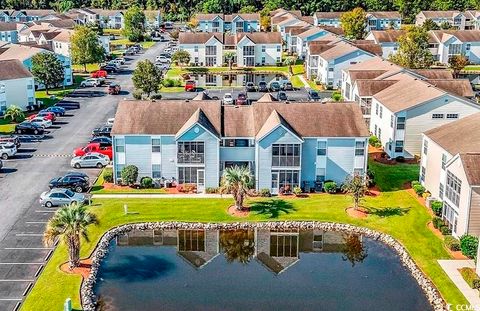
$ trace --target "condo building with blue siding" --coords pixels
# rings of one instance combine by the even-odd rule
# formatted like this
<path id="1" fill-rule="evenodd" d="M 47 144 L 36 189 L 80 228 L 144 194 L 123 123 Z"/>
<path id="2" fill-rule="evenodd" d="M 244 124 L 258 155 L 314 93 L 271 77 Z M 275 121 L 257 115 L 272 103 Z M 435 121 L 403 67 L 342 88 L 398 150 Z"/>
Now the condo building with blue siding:
<path id="1" fill-rule="evenodd" d="M 291 187 L 300 186 L 305 190 L 318 188 L 326 180 L 332 180 L 340 184 L 350 175 L 355 173 L 362 174 L 366 172 L 369 133 L 358 105 L 350 103 L 329 103 L 323 104 L 316 102 L 299 103 L 259 102 L 246 106 L 225 106 L 215 100 L 186 101 L 174 100 L 155 102 L 126 100 L 119 103 L 112 134 L 114 146 L 113 162 L 115 181 L 119 182 L 121 169 L 126 165 L 136 165 L 139 170 L 139 177 L 149 176 L 155 179 L 174 179 L 180 184 L 189 183 L 197 185 L 197 191 L 202 191 L 207 187 L 218 187 L 225 168 L 236 165 L 248 167 L 254 176 L 256 190 L 268 188 L 274 194 L 287 185 Z"/>

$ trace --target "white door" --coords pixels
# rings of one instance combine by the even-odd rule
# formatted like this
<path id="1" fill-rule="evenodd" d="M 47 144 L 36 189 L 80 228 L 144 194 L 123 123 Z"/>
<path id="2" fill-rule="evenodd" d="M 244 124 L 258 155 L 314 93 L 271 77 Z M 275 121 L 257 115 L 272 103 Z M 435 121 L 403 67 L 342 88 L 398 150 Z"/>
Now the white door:
<path id="1" fill-rule="evenodd" d="M 199 170 L 197 170 L 197 192 L 199 193 L 203 193 L 205 188 L 205 170 L 201 169 Z"/>
<path id="2" fill-rule="evenodd" d="M 272 172 L 272 185 L 271 190 L 272 194 L 278 194 L 279 182 L 279 173 L 277 172 Z"/>

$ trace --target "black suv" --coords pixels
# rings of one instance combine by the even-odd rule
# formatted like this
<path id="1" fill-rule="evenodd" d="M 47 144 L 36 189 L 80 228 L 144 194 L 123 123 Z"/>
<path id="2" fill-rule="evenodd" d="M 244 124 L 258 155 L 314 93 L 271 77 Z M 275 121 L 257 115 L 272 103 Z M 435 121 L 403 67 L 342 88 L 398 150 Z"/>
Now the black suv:
<path id="1" fill-rule="evenodd" d="M 50 181 L 49 185 L 50 189 L 57 188 L 67 188 L 79 193 L 87 191 L 89 187 L 89 185 L 88 181 L 83 178 L 79 176 L 66 175 L 66 176 L 55 178 Z"/>
<path id="2" fill-rule="evenodd" d="M 92 138 L 89 143 L 99 143 L 101 147 L 108 147 L 112 146 L 112 139 L 108 137 L 104 136 L 98 136 Z"/>
<path id="3" fill-rule="evenodd" d="M 33 135 L 43 134 L 44 132 L 44 128 L 41 126 L 34 123 L 27 122 L 23 122 L 21 123 L 16 125 L 15 128 L 15 132 L 19 134 L 35 134 Z"/>
<path id="4" fill-rule="evenodd" d="M 258 83 L 258 91 L 261 92 L 268 92 L 268 86 L 266 82 L 264 81 L 262 81 Z"/>
<path id="5" fill-rule="evenodd" d="M 110 135 L 112 128 L 112 126 L 101 126 L 103 127 L 95 128 L 92 132 L 92 136 L 96 137 L 100 136 L 104 136 L 108 137 L 112 136 Z"/>

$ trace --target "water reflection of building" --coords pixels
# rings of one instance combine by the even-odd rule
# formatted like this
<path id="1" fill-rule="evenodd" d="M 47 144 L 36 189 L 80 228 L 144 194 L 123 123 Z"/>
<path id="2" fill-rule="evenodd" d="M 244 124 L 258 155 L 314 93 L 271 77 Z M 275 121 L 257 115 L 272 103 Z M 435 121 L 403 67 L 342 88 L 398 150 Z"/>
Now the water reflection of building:
<path id="1" fill-rule="evenodd" d="M 343 233 L 324 231 L 315 229 L 309 230 L 280 230 L 256 229 L 254 234 L 255 244 L 254 257 L 266 268 L 276 274 L 280 274 L 299 261 L 301 253 L 321 252 L 326 253 L 339 253 L 345 250 L 345 238 Z M 143 246 L 147 245 L 156 246 L 172 246 L 176 247 L 178 255 L 188 263 L 197 269 L 203 267 L 213 260 L 220 253 L 219 230 L 170 230 L 160 230 L 132 231 L 117 238 L 117 246 Z"/>

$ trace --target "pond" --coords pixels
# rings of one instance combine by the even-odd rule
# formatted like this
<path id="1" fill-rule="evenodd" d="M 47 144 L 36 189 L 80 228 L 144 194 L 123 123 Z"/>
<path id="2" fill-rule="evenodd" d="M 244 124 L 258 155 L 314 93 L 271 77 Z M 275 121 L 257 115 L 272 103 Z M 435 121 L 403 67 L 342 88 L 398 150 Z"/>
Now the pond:
<path id="1" fill-rule="evenodd" d="M 256 86 L 260 81 L 264 81 L 268 84 L 273 81 L 278 81 L 289 80 L 286 76 L 282 74 L 252 73 L 242 73 L 220 74 L 193 73 L 189 75 L 188 79 L 195 81 L 198 87 L 243 87 L 248 82 L 253 82 Z"/>
<path id="2" fill-rule="evenodd" d="M 382 310 L 397 311 L 433 310 L 423 292 L 392 249 L 380 242 L 356 235 L 316 230 L 280 230 L 256 229 L 230 231 L 208 230 L 163 230 L 133 231 L 112 241 L 110 245 L 110 251 L 101 264 L 95 289 L 103 310 Z"/>

